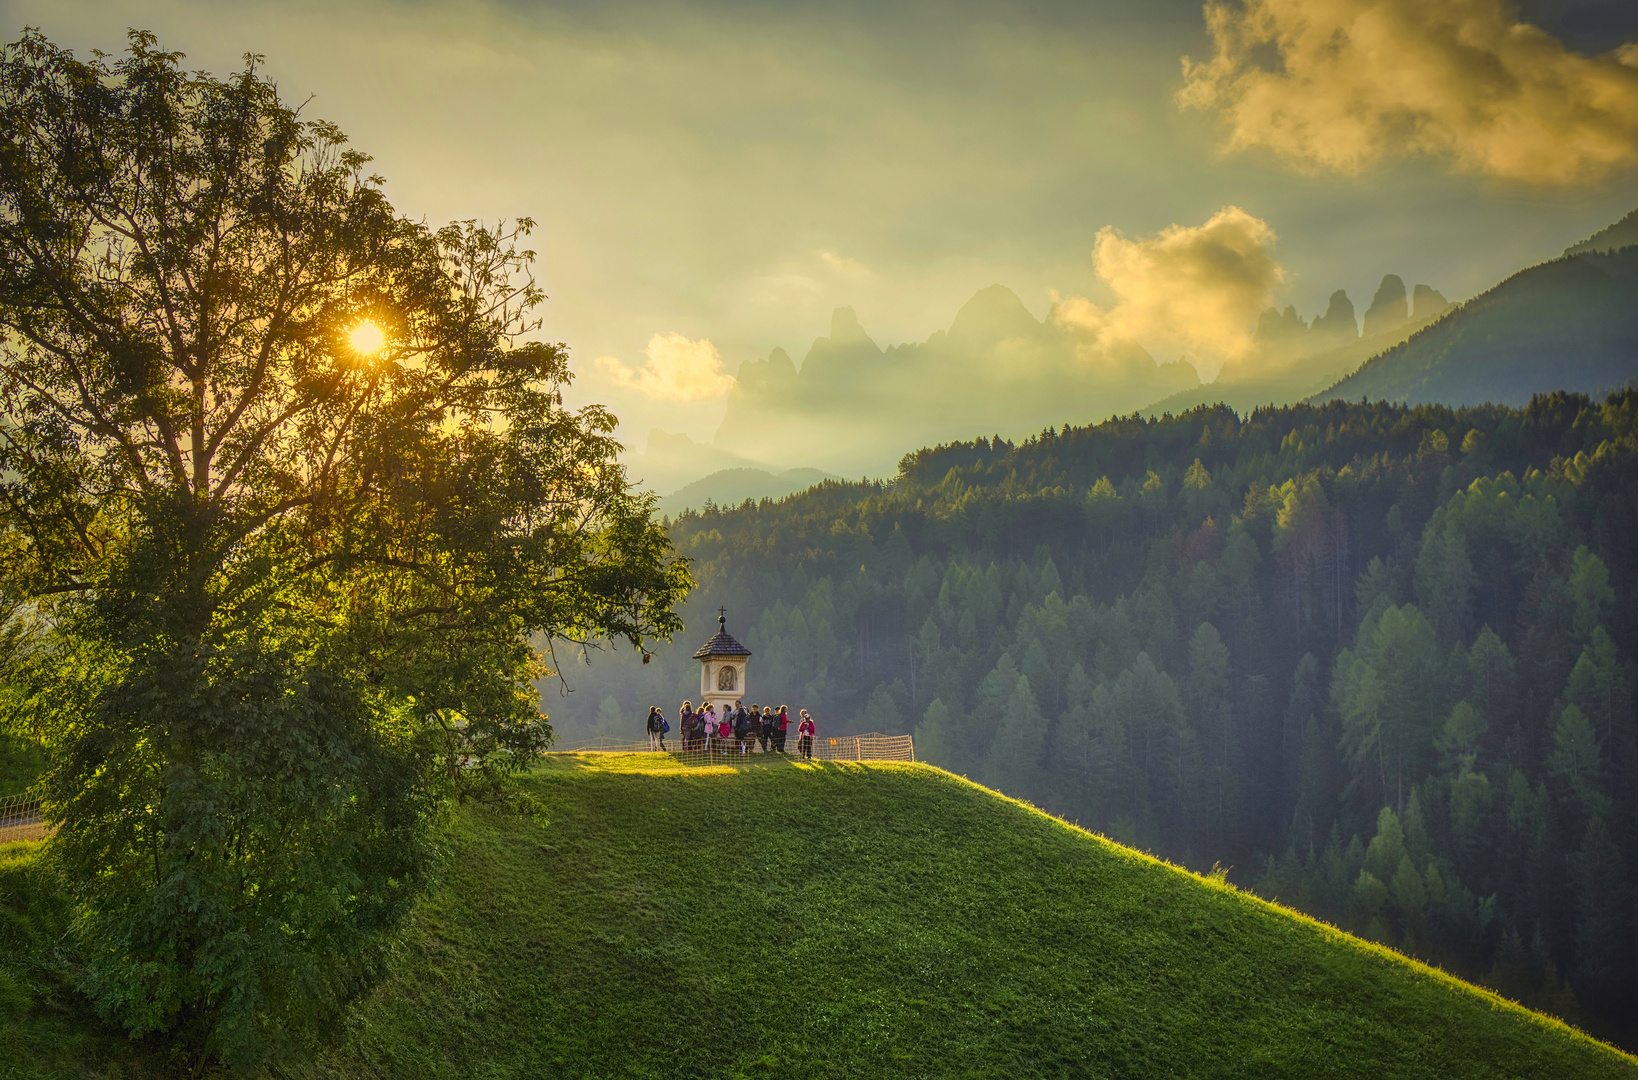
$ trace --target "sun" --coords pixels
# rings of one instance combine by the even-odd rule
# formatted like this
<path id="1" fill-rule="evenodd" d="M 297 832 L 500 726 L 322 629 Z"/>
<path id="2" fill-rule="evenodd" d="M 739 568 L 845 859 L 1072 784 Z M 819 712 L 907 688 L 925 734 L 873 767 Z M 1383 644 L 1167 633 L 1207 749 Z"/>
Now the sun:
<path id="1" fill-rule="evenodd" d="M 383 347 L 385 340 L 383 331 L 374 322 L 364 321 L 355 326 L 349 333 L 351 347 L 357 352 L 364 355 L 373 355 Z"/>

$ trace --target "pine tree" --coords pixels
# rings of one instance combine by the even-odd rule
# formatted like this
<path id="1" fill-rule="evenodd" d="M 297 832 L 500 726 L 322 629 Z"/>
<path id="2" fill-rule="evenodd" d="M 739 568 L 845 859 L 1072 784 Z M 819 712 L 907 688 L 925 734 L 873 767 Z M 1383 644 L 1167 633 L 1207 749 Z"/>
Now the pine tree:
<path id="1" fill-rule="evenodd" d="M 905 732 L 906 726 L 894 695 L 886 685 L 878 685 L 872 693 L 863 710 L 854 721 L 854 727 L 860 731 L 870 731 L 888 734 L 900 734 Z"/>
<path id="2" fill-rule="evenodd" d="M 1553 751 L 1546 762 L 1549 773 L 1558 779 L 1561 803 L 1578 820 L 1583 821 L 1604 815 L 1610 809 L 1610 800 L 1605 790 L 1606 772 L 1598 738 L 1586 716 L 1573 704 L 1562 709 L 1553 729 Z"/>
<path id="3" fill-rule="evenodd" d="M 987 784 L 1017 798 L 1038 799 L 1041 789 L 1041 770 L 1046 744 L 1046 725 L 1027 676 L 1019 675 L 1014 685 L 1013 693 L 1004 710 L 1002 720 L 986 753 L 982 773 Z"/>
<path id="4" fill-rule="evenodd" d="M 1631 984 L 1633 947 L 1633 904 L 1628 871 L 1621 854 L 1602 818 L 1596 817 L 1589 822 L 1580 848 L 1570 860 L 1575 894 L 1576 923 L 1572 977 L 1584 1000 L 1605 1002 L 1601 1011 L 1609 1019 L 1632 1004 Z"/>
<path id="5" fill-rule="evenodd" d="M 915 753 L 919 759 L 955 772 L 966 772 L 969 766 L 961 751 L 959 721 L 940 698 L 931 702 L 914 732 Z"/>
<path id="6" fill-rule="evenodd" d="M 1402 808 L 1409 787 L 1421 775 L 1432 743 L 1432 716 L 1441 714 L 1442 679 L 1434 630 L 1413 605 L 1387 608 L 1378 619 L 1361 626 L 1359 649 L 1340 653 L 1332 683 L 1332 700 L 1343 720 L 1343 748 L 1357 778 L 1372 777 L 1385 797 Z"/>
<path id="7" fill-rule="evenodd" d="M 1614 747 L 1627 741 L 1626 733 L 1631 722 L 1629 694 L 1614 644 L 1602 626 L 1596 626 L 1590 632 L 1572 671 L 1563 695 L 1565 701 L 1579 708 L 1602 738 L 1606 747 Z"/>
<path id="8" fill-rule="evenodd" d="M 1571 568 L 1565 586 L 1573 608 L 1572 623 L 1575 640 L 1585 643 L 1600 625 L 1605 609 L 1615 603 L 1616 595 L 1609 582 L 1609 572 L 1603 561 L 1583 544 L 1573 552 Z"/>
<path id="9" fill-rule="evenodd" d="M 1316 718 L 1321 705 L 1318 662 L 1311 652 L 1304 652 L 1293 673 L 1291 693 L 1282 718 L 1280 804 L 1288 823 L 1299 799 L 1304 757 L 1304 742 L 1311 723 Z"/>

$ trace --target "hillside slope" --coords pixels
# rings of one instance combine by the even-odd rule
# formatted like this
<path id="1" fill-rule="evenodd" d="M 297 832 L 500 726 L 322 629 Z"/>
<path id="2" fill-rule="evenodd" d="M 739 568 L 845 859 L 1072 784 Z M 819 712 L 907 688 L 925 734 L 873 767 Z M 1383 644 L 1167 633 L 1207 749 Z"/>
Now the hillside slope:
<path id="1" fill-rule="evenodd" d="M 1560 390 L 1593 394 L 1620 387 L 1638 373 L 1638 247 L 1607 254 L 1589 253 L 1561 258 L 1521 272 L 1457 308 L 1404 343 L 1379 355 L 1310 401 L 1370 399 L 1416 404 L 1474 405 L 1488 403 L 1523 405 L 1534 394 Z"/>
<path id="2" fill-rule="evenodd" d="M 1591 252 L 1610 252 L 1638 244 L 1638 208 L 1617 222 L 1594 234 L 1589 238 L 1566 249 L 1564 255 L 1573 255 Z"/>
<path id="3" fill-rule="evenodd" d="M 1095 837 L 925 765 L 759 763 L 744 768 L 679 766 L 668 758 L 558 755 L 530 782 L 552 818 L 549 826 L 472 809 L 459 816 L 443 888 L 420 912 L 388 982 L 363 1004 L 337 1048 L 279 1071 L 284 1077 L 658 1076 L 916 1077 L 1155 1076 L 1635 1077 L 1637 1062 L 1560 1024 L 1329 928 Z M 0 977 L 0 1076 L 164 1076 L 164 1052 L 108 1034 L 59 990 L 40 1000 Z M 63 911 L 27 879 L 37 845 L 0 850 L 0 906 L 10 957 L 45 948 Z"/>
<path id="4" fill-rule="evenodd" d="M 535 783 L 553 821 L 548 828 L 474 813 L 462 820 L 446 889 L 427 910 L 393 980 L 365 1005 L 347 1046 L 299 1076 L 1040 1076 L 1638 1076 L 1637 1063 L 1560 1025 L 1329 929 L 1093 837 L 927 766 L 847 765 L 688 769 L 637 756 L 557 758 Z"/>
<path id="5" fill-rule="evenodd" d="M 1221 402 L 1244 416 L 1259 407 L 1290 405 L 1325 389 L 1356 370 L 1369 359 L 1403 342 L 1412 335 L 1437 321 L 1442 312 L 1406 322 L 1386 332 L 1367 337 L 1339 347 L 1272 367 L 1257 369 L 1240 376 L 1227 369 L 1218 380 L 1168 396 L 1140 410 L 1143 415 L 1153 418 L 1168 413 L 1179 415 L 1191 409 Z"/>

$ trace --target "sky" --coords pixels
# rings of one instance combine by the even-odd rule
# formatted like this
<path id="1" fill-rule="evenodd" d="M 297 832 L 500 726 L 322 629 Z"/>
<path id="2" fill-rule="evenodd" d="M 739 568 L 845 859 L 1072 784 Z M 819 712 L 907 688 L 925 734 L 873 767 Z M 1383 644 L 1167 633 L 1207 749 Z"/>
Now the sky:
<path id="1" fill-rule="evenodd" d="M 578 377 L 570 400 L 609 403 L 634 451 L 653 427 L 710 439 L 739 366 L 782 346 L 798 363 L 844 305 L 879 345 L 926 340 L 981 288 L 1006 284 L 1036 317 L 1139 343 L 1162 362 L 1187 354 L 1207 376 L 1242 350 L 1257 310 L 1271 302 L 1313 316 L 1344 287 L 1361 313 L 1386 272 L 1463 299 L 1593 233 L 1638 206 L 1638 5 L 1628 0 L 1439 0 L 1243 0 L 1204 8 L 1200 2 L 700 4 L 252 0 L 0 0 L 0 26 L 9 41 L 28 25 L 76 51 L 121 49 L 127 26 L 153 30 L 193 66 L 225 75 L 252 51 L 305 115 L 334 120 L 373 161 L 398 209 L 430 223 L 530 215 L 546 302 L 544 336 L 570 345 Z"/>

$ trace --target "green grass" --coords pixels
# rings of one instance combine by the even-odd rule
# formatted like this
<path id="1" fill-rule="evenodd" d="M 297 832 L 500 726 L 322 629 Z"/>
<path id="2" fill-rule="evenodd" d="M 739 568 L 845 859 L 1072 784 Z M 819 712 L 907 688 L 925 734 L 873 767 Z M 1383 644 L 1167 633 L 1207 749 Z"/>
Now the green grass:
<path id="1" fill-rule="evenodd" d="M 548 829 L 473 813 L 460 824 L 448 886 L 426 910 L 393 980 L 362 1009 L 346 1047 L 301 1075 L 429 1077 L 674 1077 L 1483 1076 L 1638 1076 L 1636 1062 L 1570 1029 L 1382 949 L 1102 840 L 927 766 L 829 764 L 712 770 L 658 767 L 647 757 L 606 760 L 559 758 L 534 783 L 553 820 Z"/>
<path id="2" fill-rule="evenodd" d="M 139 1075 L 163 1075 L 155 1047 L 140 1047 L 96 1021 L 71 986 L 59 948 L 69 915 L 65 901 L 40 866 L 41 842 L 0 844 L 0 1076 L 3 1080 L 122 1075 L 120 1063 L 136 1062 Z"/>
<path id="3" fill-rule="evenodd" d="M 1200 1077 L 1638 1077 L 1638 1062 L 1564 1026 L 1390 952 L 1090 835 L 925 765 L 778 764 L 692 769 L 647 757 L 557 757 L 529 781 L 551 816 L 549 827 L 476 809 L 458 818 L 442 889 L 419 912 L 387 982 L 358 1010 L 338 1047 L 284 1074 L 304 1080 L 333 1077 Z M 25 1071 L 5 1020 L 0 1018 L 0 1077 L 69 1074 L 70 1057 L 99 1074 L 113 1047 L 100 1037 Z M 36 1052 L 49 1025 L 67 1026 L 76 1017 L 59 993 L 33 1023 Z"/>

